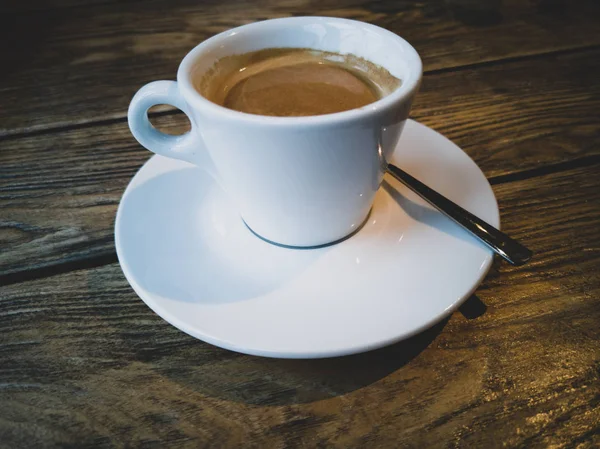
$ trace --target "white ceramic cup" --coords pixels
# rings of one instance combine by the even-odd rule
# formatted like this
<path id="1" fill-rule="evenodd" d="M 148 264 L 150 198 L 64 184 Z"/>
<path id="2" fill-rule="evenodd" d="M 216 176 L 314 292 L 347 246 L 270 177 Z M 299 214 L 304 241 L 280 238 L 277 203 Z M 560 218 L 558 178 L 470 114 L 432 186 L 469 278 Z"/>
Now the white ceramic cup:
<path id="1" fill-rule="evenodd" d="M 319 246 L 340 240 L 357 230 L 367 217 L 383 177 L 382 155 L 387 160 L 395 148 L 421 80 L 422 63 L 415 49 L 402 38 L 382 28 L 358 21 L 323 17 L 296 17 L 263 21 L 239 27 L 219 34 L 201 43 L 185 56 L 178 69 L 177 81 L 155 81 L 141 88 L 131 102 L 128 113 L 129 126 L 133 135 L 147 149 L 163 156 L 184 160 L 206 169 L 217 179 L 237 205 L 241 216 L 250 229 L 263 238 L 279 244 L 298 247 Z M 385 68 L 403 82 L 394 92 L 362 108 L 326 115 L 304 117 L 276 117 L 248 114 L 224 108 L 204 98 L 193 86 L 192 76 L 200 76 L 222 57 L 275 47 L 306 48 L 359 56 Z M 182 110 L 191 121 L 191 131 L 179 136 L 167 135 L 155 129 L 148 120 L 147 109 L 158 104 L 169 104 Z"/>

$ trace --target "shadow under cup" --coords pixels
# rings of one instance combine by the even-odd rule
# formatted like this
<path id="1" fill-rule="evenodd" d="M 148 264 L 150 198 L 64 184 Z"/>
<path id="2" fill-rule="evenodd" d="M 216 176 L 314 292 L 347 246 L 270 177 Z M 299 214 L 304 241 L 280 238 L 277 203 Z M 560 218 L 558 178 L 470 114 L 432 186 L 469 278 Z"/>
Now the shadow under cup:
<path id="1" fill-rule="evenodd" d="M 179 91 L 185 100 L 193 131 L 201 137 L 202 144 L 197 153 L 207 152 L 210 158 L 198 159 L 197 165 L 203 166 L 213 173 L 236 204 L 244 221 L 255 234 L 271 242 L 291 247 L 315 247 L 338 241 L 355 232 L 366 219 L 385 172 L 385 163 L 394 151 L 421 79 L 422 65 L 417 52 L 402 38 L 382 28 L 352 20 L 317 17 L 299 17 L 264 21 L 237 28 L 220 34 L 200 44 L 185 57 L 180 66 L 177 77 Z M 358 56 L 384 68 L 402 81 L 397 89 L 375 102 L 360 108 L 332 114 L 300 117 L 277 117 L 248 114 L 224 108 L 203 97 L 194 87 L 194 81 L 204 76 L 220 58 L 269 48 L 304 48 Z"/>

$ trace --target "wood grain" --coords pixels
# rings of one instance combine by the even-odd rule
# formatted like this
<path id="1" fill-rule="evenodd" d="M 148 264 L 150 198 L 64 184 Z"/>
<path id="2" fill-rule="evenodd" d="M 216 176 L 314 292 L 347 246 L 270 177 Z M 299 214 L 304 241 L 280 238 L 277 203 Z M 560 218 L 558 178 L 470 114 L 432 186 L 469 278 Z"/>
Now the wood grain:
<path id="1" fill-rule="evenodd" d="M 578 161 L 586 163 L 600 155 L 600 123 L 597 119 L 600 108 L 600 86 L 595 75 L 600 69 L 600 50 L 591 50 L 568 55 L 556 55 L 530 61 L 521 61 L 455 72 L 432 74 L 426 78 L 414 108 L 414 116 L 455 141 L 478 163 L 489 178 L 510 175 L 526 170 L 540 170 L 545 166 Z M 137 144 L 123 121 L 79 127 L 55 133 L 34 135 L 0 141 L 0 265 L 0 274 L 7 275 L 62 264 L 73 266 L 97 256 L 114 260 L 113 223 L 119 199 L 131 177 L 150 154 Z M 171 132 L 180 132 L 188 126 L 184 115 L 157 116 L 156 124 Z"/>
<path id="2" fill-rule="evenodd" d="M 437 70 L 556 51 L 600 45 L 600 35 L 597 31 L 600 5 L 596 0 L 552 1 L 545 0 L 533 1 L 509 0 L 489 2 L 476 2 L 461 0 L 434 0 L 426 2 L 399 1 L 335 0 L 237 1 L 227 2 L 187 0 L 142 2 L 127 2 L 91 4 L 84 8 L 63 8 L 0 15 L 0 40 L 13 43 L 3 55 L 3 69 L 0 73 L 0 135 L 9 135 L 124 117 L 129 101 L 136 90 L 148 81 L 174 78 L 179 61 L 193 46 L 212 35 L 238 25 L 268 18 L 296 15 L 326 15 L 352 18 L 374 23 L 398 33 L 413 43 L 422 56 L 426 70 Z"/>
<path id="3" fill-rule="evenodd" d="M 29 0 L 25 2 L 20 0 L 3 0 L 0 6 L 0 14 L 20 14 L 28 12 L 55 11 L 67 8 L 85 8 L 96 5 L 105 5 L 113 3 L 125 3 L 142 2 L 145 0 Z"/>
<path id="4" fill-rule="evenodd" d="M 525 241 L 537 254 L 532 264 L 517 269 L 497 263 L 472 300 L 461 309 L 469 317 L 468 307 L 484 304 L 485 313 L 469 321 L 459 312 L 449 320 L 406 342 L 363 355 L 318 361 L 285 361 L 246 356 L 215 348 L 185 335 L 155 316 L 133 293 L 115 264 L 10 286 L 0 289 L 0 435 L 1 447 L 190 447 L 361 447 L 492 447 L 597 447 L 600 443 L 600 327 L 600 167 L 594 166 L 496 186 L 506 230 Z"/>

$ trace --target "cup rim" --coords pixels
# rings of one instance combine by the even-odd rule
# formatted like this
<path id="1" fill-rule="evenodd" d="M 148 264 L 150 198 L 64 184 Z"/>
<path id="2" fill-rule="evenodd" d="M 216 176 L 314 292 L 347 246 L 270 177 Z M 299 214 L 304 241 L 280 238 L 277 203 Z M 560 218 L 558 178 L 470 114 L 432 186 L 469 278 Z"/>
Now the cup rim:
<path id="1" fill-rule="evenodd" d="M 326 125 L 349 121 L 361 120 L 375 113 L 387 111 L 396 104 L 409 97 L 418 89 L 422 76 L 422 62 L 418 53 L 411 44 L 401 37 L 394 33 L 381 27 L 357 20 L 319 16 L 303 16 L 272 19 L 255 22 L 228 30 L 218 34 L 202 42 L 192 49 L 183 59 L 178 68 L 177 79 L 180 90 L 188 105 L 195 109 L 200 109 L 211 115 L 225 119 L 264 124 L 284 126 L 315 125 Z M 409 60 L 409 75 L 396 90 L 372 103 L 362 107 L 345 111 L 321 115 L 284 117 L 259 115 L 233 110 L 217 104 L 204 97 L 194 88 L 191 78 L 192 69 L 197 58 L 206 48 L 225 38 L 236 34 L 243 30 L 254 30 L 273 25 L 278 25 L 285 22 L 294 22 L 299 23 L 340 22 L 348 25 L 365 27 L 385 37 L 396 40 L 404 49 L 408 56 L 402 56 Z"/>

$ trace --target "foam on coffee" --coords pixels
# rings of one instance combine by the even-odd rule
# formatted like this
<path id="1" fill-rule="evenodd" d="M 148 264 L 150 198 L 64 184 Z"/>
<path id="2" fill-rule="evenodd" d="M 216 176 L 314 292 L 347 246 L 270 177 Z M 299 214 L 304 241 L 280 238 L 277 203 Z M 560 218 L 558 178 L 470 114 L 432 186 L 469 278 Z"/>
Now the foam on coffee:
<path id="1" fill-rule="evenodd" d="M 355 55 L 345 55 L 308 49 L 295 49 L 273 48 L 244 54 L 226 57 L 217 61 L 209 71 L 202 75 L 194 77 L 195 87 L 203 96 L 217 104 L 246 113 L 273 116 L 304 116 L 328 114 L 362 107 L 371 103 L 388 94 L 399 86 L 401 81 L 392 75 L 385 69 Z"/>

